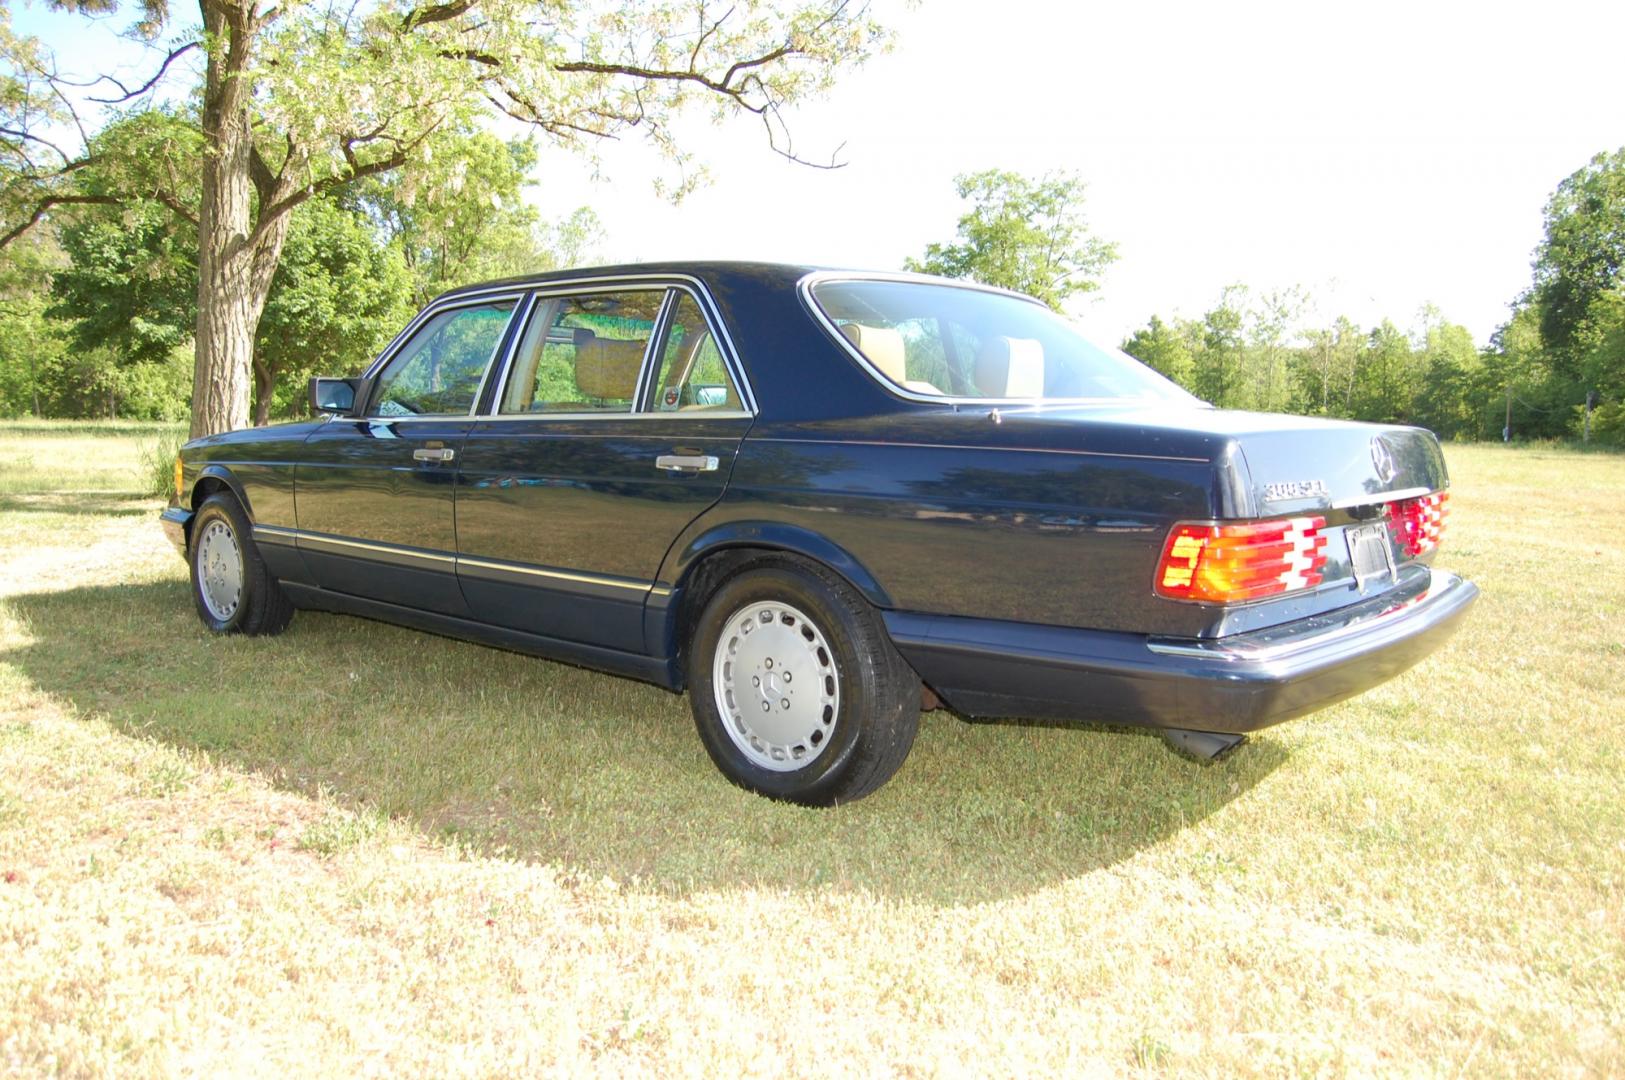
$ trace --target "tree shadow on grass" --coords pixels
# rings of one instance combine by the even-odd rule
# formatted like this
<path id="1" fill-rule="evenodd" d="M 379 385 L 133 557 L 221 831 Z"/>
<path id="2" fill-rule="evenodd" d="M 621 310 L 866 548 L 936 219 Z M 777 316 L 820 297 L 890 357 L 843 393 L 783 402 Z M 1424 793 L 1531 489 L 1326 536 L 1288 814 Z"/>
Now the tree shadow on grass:
<path id="1" fill-rule="evenodd" d="M 1053 725 L 967 724 L 943 712 L 927 714 L 910 760 L 891 784 L 859 803 L 824 811 L 775 804 L 731 787 L 714 769 L 694 734 L 685 699 L 636 682 L 355 618 L 301 611 L 287 633 L 274 639 L 213 638 L 197 623 L 184 581 L 22 595 L 8 601 L 27 627 L 27 640 L 3 655 L 39 687 L 135 736 L 151 737 L 272 778 L 280 786 L 310 794 L 319 790 L 413 823 L 431 836 L 673 894 L 739 889 L 864 891 L 887 899 L 953 904 L 1027 894 L 1127 858 L 1217 811 L 1269 775 L 1287 755 L 1268 737 L 1243 746 L 1219 764 L 1201 765 L 1172 754 L 1155 735 Z"/>
<path id="2" fill-rule="evenodd" d="M 68 492 L 0 493 L 0 513 L 43 513 L 67 515 L 77 517 L 128 517 L 153 514 L 154 495 L 135 491 L 115 492 L 98 491 L 90 492 Z"/>

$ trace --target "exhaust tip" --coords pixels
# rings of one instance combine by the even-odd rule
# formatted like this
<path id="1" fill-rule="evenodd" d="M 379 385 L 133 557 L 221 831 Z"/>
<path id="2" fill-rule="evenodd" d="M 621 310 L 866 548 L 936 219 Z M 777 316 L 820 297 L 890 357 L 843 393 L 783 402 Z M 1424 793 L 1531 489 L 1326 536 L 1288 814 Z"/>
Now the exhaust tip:
<path id="1" fill-rule="evenodd" d="M 1162 730 L 1163 739 L 1173 750 L 1186 756 L 1204 762 L 1216 760 L 1247 740 L 1245 735 L 1168 728 Z"/>

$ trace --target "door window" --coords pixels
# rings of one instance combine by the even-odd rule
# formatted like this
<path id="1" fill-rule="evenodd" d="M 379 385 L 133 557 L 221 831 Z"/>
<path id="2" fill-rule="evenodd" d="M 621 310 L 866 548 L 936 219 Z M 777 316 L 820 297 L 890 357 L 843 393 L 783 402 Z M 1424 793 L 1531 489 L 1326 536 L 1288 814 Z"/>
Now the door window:
<path id="1" fill-rule="evenodd" d="M 378 376 L 377 387 L 369 412 L 376 417 L 462 415 L 471 413 L 482 380 L 500 342 L 516 302 L 511 298 L 498 301 L 443 310 L 430 318 L 395 355 Z"/>
<path id="2" fill-rule="evenodd" d="M 601 412 L 631 413 L 643 362 L 666 291 L 640 290 L 544 299 L 539 302 L 516 352 L 499 410 L 502 414 Z"/>
<path id="3" fill-rule="evenodd" d="M 744 410 L 741 400 L 713 334 L 697 303 L 689 293 L 681 292 L 664 339 L 653 407 L 656 412 L 736 412 Z"/>

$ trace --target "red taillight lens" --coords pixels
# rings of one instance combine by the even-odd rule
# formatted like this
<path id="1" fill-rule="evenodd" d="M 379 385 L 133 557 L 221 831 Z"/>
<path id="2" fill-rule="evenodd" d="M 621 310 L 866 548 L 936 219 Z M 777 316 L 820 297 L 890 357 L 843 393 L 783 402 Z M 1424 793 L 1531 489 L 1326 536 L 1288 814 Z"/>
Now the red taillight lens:
<path id="1" fill-rule="evenodd" d="M 1388 524 L 1401 551 L 1409 558 L 1415 558 L 1437 549 L 1441 542 L 1448 510 L 1448 492 L 1437 492 L 1424 496 L 1387 503 Z"/>
<path id="2" fill-rule="evenodd" d="M 1169 534 L 1157 571 L 1155 593 L 1168 598 L 1216 603 L 1235 603 L 1319 585 L 1327 561 L 1324 517 L 1297 517 L 1240 524 L 1177 524 Z"/>

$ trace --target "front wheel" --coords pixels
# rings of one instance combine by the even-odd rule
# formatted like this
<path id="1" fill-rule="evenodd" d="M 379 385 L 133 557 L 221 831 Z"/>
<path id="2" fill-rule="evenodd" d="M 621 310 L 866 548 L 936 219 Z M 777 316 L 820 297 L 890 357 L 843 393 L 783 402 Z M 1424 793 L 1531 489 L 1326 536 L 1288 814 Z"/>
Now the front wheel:
<path id="1" fill-rule="evenodd" d="M 249 522 L 234 498 L 223 493 L 210 496 L 199 509 L 192 525 L 189 559 L 193 597 L 201 620 L 212 632 L 266 635 L 280 633 L 291 620 L 294 608 L 267 569 L 251 537 Z"/>
<path id="2" fill-rule="evenodd" d="M 702 742 L 719 769 L 735 784 L 772 798 L 814 806 L 853 801 L 877 789 L 898 770 L 909 752 L 917 730 L 921 690 L 917 677 L 893 647 L 876 611 L 843 580 L 822 568 L 785 557 L 754 564 L 722 585 L 706 605 L 689 644 L 688 669 L 691 705 Z"/>

